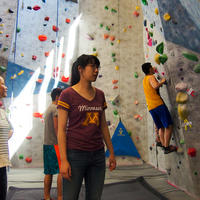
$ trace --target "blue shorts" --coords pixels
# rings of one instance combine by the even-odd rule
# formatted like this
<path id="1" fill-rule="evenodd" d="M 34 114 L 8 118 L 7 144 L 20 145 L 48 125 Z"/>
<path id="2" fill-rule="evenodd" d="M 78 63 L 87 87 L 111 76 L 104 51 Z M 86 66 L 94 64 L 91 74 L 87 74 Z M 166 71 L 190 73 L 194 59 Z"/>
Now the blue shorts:
<path id="1" fill-rule="evenodd" d="M 169 111 L 167 107 L 165 106 L 167 105 L 161 105 L 157 107 L 156 108 L 149 111 L 152 116 L 153 120 L 156 125 L 158 129 L 163 128 L 167 128 L 168 126 L 173 124 L 171 116 Z"/>
<path id="2" fill-rule="evenodd" d="M 58 155 L 58 148 L 57 150 L 56 145 L 43 145 L 43 153 L 44 169 L 44 174 L 58 174 L 59 172 L 59 159 L 57 153 Z"/>

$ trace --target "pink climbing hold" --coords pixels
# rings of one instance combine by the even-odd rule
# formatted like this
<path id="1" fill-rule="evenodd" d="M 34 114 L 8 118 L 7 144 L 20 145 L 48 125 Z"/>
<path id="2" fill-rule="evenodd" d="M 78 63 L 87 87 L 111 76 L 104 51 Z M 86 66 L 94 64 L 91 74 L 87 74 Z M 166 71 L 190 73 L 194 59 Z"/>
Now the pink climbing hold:
<path id="1" fill-rule="evenodd" d="M 149 39 L 147 44 L 149 45 L 147 46 L 152 46 L 152 39 Z"/>
<path id="2" fill-rule="evenodd" d="M 36 11 L 40 9 L 40 6 L 36 5 L 33 7 L 33 11 L 34 10 Z"/>
<path id="3" fill-rule="evenodd" d="M 37 56 L 33 55 L 32 56 L 32 60 L 36 60 L 37 58 Z"/>
<path id="4" fill-rule="evenodd" d="M 28 139 L 28 140 L 32 139 L 32 136 L 27 136 L 26 139 Z"/>

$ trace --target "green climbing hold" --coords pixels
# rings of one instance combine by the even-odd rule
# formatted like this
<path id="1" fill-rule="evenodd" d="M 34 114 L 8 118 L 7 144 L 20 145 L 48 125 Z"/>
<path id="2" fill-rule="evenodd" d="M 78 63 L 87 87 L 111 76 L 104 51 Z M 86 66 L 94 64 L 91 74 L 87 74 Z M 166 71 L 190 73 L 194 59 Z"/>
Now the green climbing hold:
<path id="1" fill-rule="evenodd" d="M 113 113 L 114 115 L 118 115 L 118 111 L 116 110 L 114 110 Z"/>
<path id="2" fill-rule="evenodd" d="M 107 25 L 106 27 L 106 30 L 109 31 L 110 31 L 110 29 Z"/>
<path id="3" fill-rule="evenodd" d="M 193 54 L 185 53 L 181 54 L 186 58 L 193 61 L 198 61 L 199 60 L 197 56 Z"/>
<path id="4" fill-rule="evenodd" d="M 153 37 L 153 32 L 148 32 L 150 37 Z"/>
<path id="5" fill-rule="evenodd" d="M 148 5 L 148 1 L 146 0 L 142 0 L 142 2 L 144 5 Z"/>
<path id="6" fill-rule="evenodd" d="M 3 49 L 4 52 L 8 50 L 7 46 L 6 48 L 5 46 Z"/>
<path id="7" fill-rule="evenodd" d="M 103 24 L 100 24 L 100 28 L 104 27 L 103 26 Z"/>
<path id="8" fill-rule="evenodd" d="M 96 48 L 93 48 L 93 51 L 96 51 Z"/>
<path id="9" fill-rule="evenodd" d="M 195 71 L 193 72 L 200 73 L 200 63 L 196 65 L 195 66 L 193 70 Z"/>
<path id="10" fill-rule="evenodd" d="M 132 134 L 132 132 L 130 131 L 128 131 L 128 135 L 131 136 Z"/>
<path id="11" fill-rule="evenodd" d="M 156 50 L 158 53 L 163 54 L 164 50 L 164 43 L 162 41 L 161 43 L 157 45 Z"/>
<path id="12" fill-rule="evenodd" d="M 112 103 L 111 101 L 112 105 L 116 105 L 116 104 L 113 100 Z"/>
<path id="13" fill-rule="evenodd" d="M 115 57 L 116 54 L 114 53 L 112 53 L 112 57 Z"/>
<path id="14" fill-rule="evenodd" d="M 111 11 L 111 12 L 116 13 L 117 13 L 117 10 L 116 10 L 112 8 Z"/>
<path id="15" fill-rule="evenodd" d="M 21 160 L 25 158 L 24 157 L 21 153 L 19 156 L 20 161 Z"/>
<path id="16" fill-rule="evenodd" d="M 114 43 L 113 42 L 110 43 L 113 47 Z"/>
<path id="17" fill-rule="evenodd" d="M 109 9 L 108 6 L 105 6 L 104 9 L 107 10 Z"/>
<path id="18" fill-rule="evenodd" d="M 22 30 L 18 27 L 17 26 L 17 31 L 16 29 L 17 33 L 18 33 Z"/>
<path id="19" fill-rule="evenodd" d="M 134 73 L 135 78 L 138 78 L 139 77 L 137 72 Z"/>
<path id="20" fill-rule="evenodd" d="M 166 54 L 163 54 L 163 55 L 159 57 L 159 61 L 163 64 L 168 60 L 168 58 Z"/>
<path id="21" fill-rule="evenodd" d="M 154 23 L 150 24 L 150 26 L 153 30 L 153 24 Z"/>
<path id="22" fill-rule="evenodd" d="M 0 66 L 0 70 L 1 72 L 5 72 L 6 71 L 6 67 L 2 66 Z"/>
<path id="23" fill-rule="evenodd" d="M 116 58 L 113 57 L 112 60 L 114 62 L 116 62 Z"/>
<path id="24" fill-rule="evenodd" d="M 194 172 L 194 175 L 198 175 L 198 172 Z"/>
<path id="25" fill-rule="evenodd" d="M 182 140 L 184 139 L 180 140 L 180 144 L 185 144 L 184 140 Z"/>

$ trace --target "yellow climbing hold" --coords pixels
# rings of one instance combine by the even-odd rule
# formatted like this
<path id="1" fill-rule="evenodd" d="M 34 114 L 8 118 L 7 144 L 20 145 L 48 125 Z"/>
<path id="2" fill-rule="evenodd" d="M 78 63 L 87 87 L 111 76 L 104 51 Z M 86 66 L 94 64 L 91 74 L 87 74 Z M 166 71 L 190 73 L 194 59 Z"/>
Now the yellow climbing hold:
<path id="1" fill-rule="evenodd" d="M 98 55 L 97 51 L 96 53 L 93 53 L 92 55 L 97 57 Z"/>
<path id="2" fill-rule="evenodd" d="M 136 9 L 137 11 L 141 9 L 140 8 L 139 6 L 136 6 Z"/>
<path id="3" fill-rule="evenodd" d="M 158 15 L 159 13 L 158 8 L 155 8 L 155 14 Z"/>
<path id="4" fill-rule="evenodd" d="M 22 75 L 24 72 L 24 70 L 20 70 L 22 71 L 18 72 L 18 75 Z"/>
<path id="5" fill-rule="evenodd" d="M 123 32 L 126 32 L 127 30 L 127 28 L 123 28 Z"/>
<path id="6" fill-rule="evenodd" d="M 21 57 L 24 57 L 24 55 L 25 54 L 21 53 Z"/>
<path id="7" fill-rule="evenodd" d="M 178 92 L 176 96 L 176 102 L 178 103 L 182 103 L 180 104 L 185 103 L 188 101 L 188 97 L 187 93 L 182 92 Z"/>
<path id="8" fill-rule="evenodd" d="M 165 13 L 163 17 L 165 21 L 169 21 L 171 18 L 172 17 L 168 14 L 170 13 Z"/>
<path id="9" fill-rule="evenodd" d="M 115 68 L 115 70 L 119 71 L 117 70 L 119 70 L 119 66 L 116 65 Z"/>
<path id="10" fill-rule="evenodd" d="M 120 42 L 120 40 L 117 40 L 118 45 Z"/>
<path id="11" fill-rule="evenodd" d="M 3 23 L 1 24 L 0 25 L 2 27 L 5 25 Z"/>
<path id="12" fill-rule="evenodd" d="M 185 120 L 188 116 L 189 115 L 186 104 L 178 104 L 178 114 L 181 120 Z"/>
<path id="13" fill-rule="evenodd" d="M 160 65 L 160 59 L 159 61 L 160 54 L 156 53 L 158 54 L 155 54 L 154 59 L 155 62 Z"/>
<path id="14" fill-rule="evenodd" d="M 3 31 L 0 31 L 0 34 L 3 34 Z"/>

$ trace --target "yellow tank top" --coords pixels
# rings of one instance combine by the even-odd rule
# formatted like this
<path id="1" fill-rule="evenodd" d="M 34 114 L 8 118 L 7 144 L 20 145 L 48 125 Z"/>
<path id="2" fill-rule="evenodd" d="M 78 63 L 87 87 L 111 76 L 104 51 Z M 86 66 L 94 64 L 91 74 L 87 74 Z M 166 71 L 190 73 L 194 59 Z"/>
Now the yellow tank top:
<path id="1" fill-rule="evenodd" d="M 163 104 L 164 104 L 160 96 L 157 92 L 156 89 L 154 89 L 151 85 L 149 79 L 154 75 L 146 75 L 143 80 L 143 84 L 144 92 L 146 100 L 147 106 L 149 111 Z"/>

